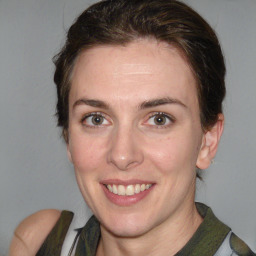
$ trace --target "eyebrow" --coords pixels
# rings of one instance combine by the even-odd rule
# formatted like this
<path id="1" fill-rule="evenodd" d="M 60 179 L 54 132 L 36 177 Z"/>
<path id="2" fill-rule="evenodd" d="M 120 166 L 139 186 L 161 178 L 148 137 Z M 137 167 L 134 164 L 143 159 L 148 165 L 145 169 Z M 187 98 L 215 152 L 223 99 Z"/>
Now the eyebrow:
<path id="1" fill-rule="evenodd" d="M 174 98 L 166 97 L 164 98 L 160 98 L 149 100 L 143 102 L 139 105 L 138 109 L 145 109 L 163 105 L 170 104 L 177 104 L 183 107 L 187 108 L 187 106 L 179 100 Z M 73 109 L 77 106 L 82 105 L 86 105 L 94 107 L 96 107 L 104 109 L 110 109 L 109 105 L 103 101 L 94 99 L 89 99 L 84 98 L 77 100 L 73 105 Z"/>
<path id="2" fill-rule="evenodd" d="M 108 104 L 107 104 L 104 102 L 100 100 L 89 99 L 83 98 L 84 99 L 80 99 L 76 101 L 73 105 L 73 110 L 76 106 L 81 105 L 86 105 L 90 106 L 95 107 L 106 109 L 110 109 L 109 108 Z"/>
<path id="3" fill-rule="evenodd" d="M 146 101 L 141 104 L 140 103 L 139 109 L 144 109 L 158 106 L 162 105 L 171 104 L 177 104 L 183 107 L 187 108 L 187 106 L 179 100 L 174 98 L 166 97 L 164 98 L 154 99 L 147 101 Z"/>

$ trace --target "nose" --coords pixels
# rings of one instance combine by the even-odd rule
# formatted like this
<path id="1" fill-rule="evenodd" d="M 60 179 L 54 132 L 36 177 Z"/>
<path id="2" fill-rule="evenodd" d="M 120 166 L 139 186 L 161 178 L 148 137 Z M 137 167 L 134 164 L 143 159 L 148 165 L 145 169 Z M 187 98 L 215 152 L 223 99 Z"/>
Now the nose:
<path id="1" fill-rule="evenodd" d="M 132 128 L 126 127 L 122 127 L 115 131 L 114 130 L 110 140 L 110 145 L 107 158 L 108 163 L 112 164 L 120 170 L 124 171 L 135 167 L 141 164 L 142 163 L 144 158 L 143 153 L 140 146 L 140 141 L 136 133 Z"/>

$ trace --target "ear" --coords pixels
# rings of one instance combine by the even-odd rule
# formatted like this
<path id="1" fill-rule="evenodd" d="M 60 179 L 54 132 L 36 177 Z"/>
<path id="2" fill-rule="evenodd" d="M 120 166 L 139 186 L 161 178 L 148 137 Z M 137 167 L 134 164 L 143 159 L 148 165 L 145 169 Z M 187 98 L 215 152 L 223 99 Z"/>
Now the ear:
<path id="1" fill-rule="evenodd" d="M 71 153 L 69 144 L 68 143 L 66 144 L 67 150 L 67 155 L 70 162 L 73 163 L 72 154 Z"/>
<path id="2" fill-rule="evenodd" d="M 64 129 L 63 132 L 63 136 L 66 143 L 67 155 L 70 162 L 73 163 L 72 157 L 70 149 L 69 140 L 69 134 L 67 129 Z"/>
<path id="3" fill-rule="evenodd" d="M 202 169 L 207 169 L 210 165 L 217 152 L 218 146 L 221 136 L 223 132 L 224 124 L 224 118 L 223 114 L 219 114 L 217 122 L 208 130 L 204 133 L 202 140 L 201 148 L 200 149 L 196 164 L 197 168 Z"/>

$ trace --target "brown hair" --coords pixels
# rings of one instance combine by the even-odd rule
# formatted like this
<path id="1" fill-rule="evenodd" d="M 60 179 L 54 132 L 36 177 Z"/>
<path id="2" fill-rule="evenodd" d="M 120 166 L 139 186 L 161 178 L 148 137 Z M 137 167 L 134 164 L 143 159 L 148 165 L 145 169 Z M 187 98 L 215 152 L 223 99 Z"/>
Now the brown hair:
<path id="1" fill-rule="evenodd" d="M 221 49 L 215 32 L 201 16 L 185 4 L 175 0 L 104 0 L 93 5 L 84 11 L 70 28 L 68 32 L 66 42 L 59 54 L 55 56 L 54 61 L 56 68 L 54 79 L 57 89 L 58 98 L 57 109 L 58 125 L 62 127 L 65 140 L 67 141 L 66 133 L 68 128 L 68 101 L 71 82 L 71 75 L 77 56 L 84 50 L 100 45 L 124 45 L 137 39 L 142 38 L 153 38 L 157 40 L 165 42 L 178 48 L 185 56 L 192 70 L 197 81 L 201 123 L 203 128 L 207 129 L 217 122 L 219 112 L 222 113 L 222 102 L 225 96 L 225 65 Z"/>

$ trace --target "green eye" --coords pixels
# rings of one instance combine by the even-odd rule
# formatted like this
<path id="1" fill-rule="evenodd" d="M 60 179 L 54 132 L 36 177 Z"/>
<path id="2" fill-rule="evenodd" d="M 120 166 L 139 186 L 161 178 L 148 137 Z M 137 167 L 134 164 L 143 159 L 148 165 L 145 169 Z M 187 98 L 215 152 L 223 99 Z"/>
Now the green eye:
<path id="1" fill-rule="evenodd" d="M 167 120 L 166 116 L 162 115 L 163 114 L 159 114 L 155 116 L 154 119 L 154 123 L 157 125 L 165 125 L 167 121 Z"/>
<path id="2" fill-rule="evenodd" d="M 103 123 L 104 119 L 102 116 L 96 115 L 94 116 L 92 116 L 91 119 L 92 124 L 97 125 L 101 125 Z"/>
<path id="3" fill-rule="evenodd" d="M 99 127 L 103 126 L 107 126 L 111 123 L 102 115 L 104 114 L 98 113 L 91 113 L 82 118 L 82 122 L 81 120 L 82 124 L 88 127 L 94 127 L 99 126 Z"/>
<path id="4" fill-rule="evenodd" d="M 152 114 L 151 115 L 148 119 L 146 123 L 148 125 L 154 127 L 160 127 L 164 128 L 167 127 L 172 124 L 175 120 L 174 118 L 164 113 L 158 112 Z"/>

